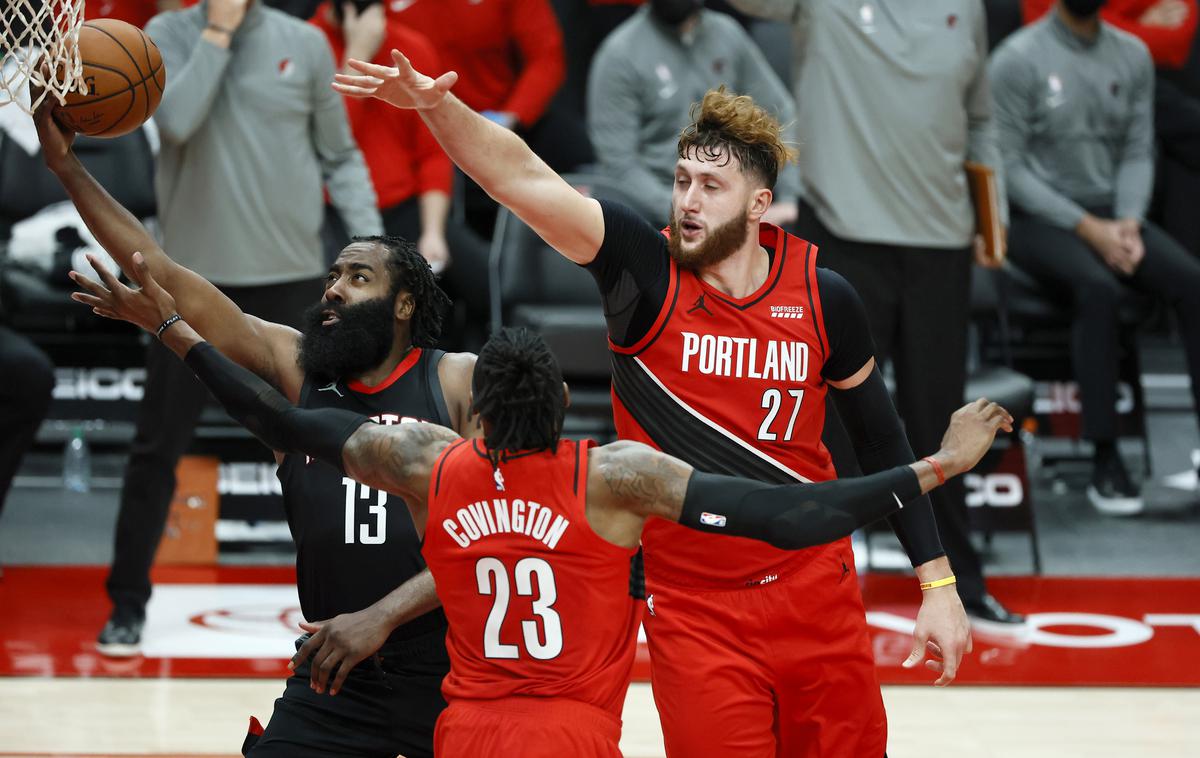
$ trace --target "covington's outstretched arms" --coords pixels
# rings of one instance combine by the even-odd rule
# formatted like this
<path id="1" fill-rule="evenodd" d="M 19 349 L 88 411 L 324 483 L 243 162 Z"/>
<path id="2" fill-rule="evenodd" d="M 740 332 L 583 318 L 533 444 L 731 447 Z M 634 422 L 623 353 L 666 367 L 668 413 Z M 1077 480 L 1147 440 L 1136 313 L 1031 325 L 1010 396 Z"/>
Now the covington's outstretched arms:
<path id="1" fill-rule="evenodd" d="M 597 476 L 596 491 L 645 516 L 661 517 L 701 531 L 758 539 L 783 549 L 797 549 L 830 542 L 898 510 L 913 499 L 974 467 L 989 449 L 998 430 L 1012 431 L 1012 417 L 999 405 L 980 399 L 954 412 L 938 452 L 919 461 L 866 476 L 815 483 L 772 484 L 696 471 L 689 464 L 638 443 L 621 441 L 594 451 L 592 461 Z"/>

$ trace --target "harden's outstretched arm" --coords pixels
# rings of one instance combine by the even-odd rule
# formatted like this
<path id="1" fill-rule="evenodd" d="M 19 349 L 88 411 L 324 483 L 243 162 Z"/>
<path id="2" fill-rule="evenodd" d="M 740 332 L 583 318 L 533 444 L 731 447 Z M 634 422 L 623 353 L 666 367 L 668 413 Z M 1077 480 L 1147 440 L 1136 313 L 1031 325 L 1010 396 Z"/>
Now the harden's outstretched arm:
<path id="1" fill-rule="evenodd" d="M 193 323 L 197 330 L 235 361 L 285 389 L 290 396 L 297 397 L 303 378 L 296 363 L 297 333 L 289 327 L 264 321 L 245 313 L 219 289 L 199 275 L 170 259 L 138 219 L 111 196 L 83 165 L 71 149 L 75 134 L 60 125 L 54 116 L 55 103 L 48 101 L 35 112 L 34 119 L 47 167 L 58 178 L 85 222 L 100 244 L 128 274 L 133 269 L 132 256 L 140 251 L 149 270 L 160 284 L 176 295 L 180 312 Z"/>
<path id="2" fill-rule="evenodd" d="M 453 431 L 434 424 L 375 425 L 364 416 L 339 409 L 304 409 L 295 407 L 274 388 L 249 371 L 233 362 L 201 337 L 177 315 L 174 298 L 154 280 L 143 256 L 135 253 L 130 274 L 141 287 L 136 291 L 120 283 L 102 264 L 92 261 L 101 280 L 100 284 L 75 271 L 71 276 L 91 294 L 77 294 L 77 299 L 91 306 L 98 315 L 130 322 L 161 338 L 166 346 L 179 355 L 235 419 L 276 452 L 307 455 L 332 464 L 366 485 L 405 497 L 419 533 L 424 530 L 426 494 L 431 470 L 441 450 L 460 437 Z"/>

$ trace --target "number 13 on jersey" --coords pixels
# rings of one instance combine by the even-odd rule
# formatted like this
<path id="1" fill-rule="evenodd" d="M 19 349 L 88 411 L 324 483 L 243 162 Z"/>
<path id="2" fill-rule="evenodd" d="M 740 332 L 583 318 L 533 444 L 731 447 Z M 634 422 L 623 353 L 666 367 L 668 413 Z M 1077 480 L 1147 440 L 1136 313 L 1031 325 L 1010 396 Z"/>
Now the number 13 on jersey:
<path id="1" fill-rule="evenodd" d="M 367 523 L 359 525 L 356 518 L 358 500 L 371 500 L 372 488 L 345 476 L 341 482 L 345 488 L 345 544 L 359 543 L 369 545 L 384 544 L 386 537 L 387 510 L 386 512 L 387 492 L 380 490 L 375 491 L 377 502 L 368 507 L 368 512 L 374 519 L 374 525 Z"/>

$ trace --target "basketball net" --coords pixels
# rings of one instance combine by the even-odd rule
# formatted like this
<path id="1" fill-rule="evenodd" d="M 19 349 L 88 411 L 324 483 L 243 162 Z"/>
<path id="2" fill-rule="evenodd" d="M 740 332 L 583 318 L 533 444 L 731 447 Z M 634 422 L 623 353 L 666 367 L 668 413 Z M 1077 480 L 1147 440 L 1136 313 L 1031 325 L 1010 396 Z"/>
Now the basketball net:
<path id="1" fill-rule="evenodd" d="M 13 103 L 30 114 L 51 94 L 62 104 L 65 94 L 81 86 L 82 66 L 78 49 L 79 28 L 83 21 L 84 0 L 6 0 L 0 15 L 0 107 Z M 25 94 L 31 84 L 42 88 L 34 101 Z"/>

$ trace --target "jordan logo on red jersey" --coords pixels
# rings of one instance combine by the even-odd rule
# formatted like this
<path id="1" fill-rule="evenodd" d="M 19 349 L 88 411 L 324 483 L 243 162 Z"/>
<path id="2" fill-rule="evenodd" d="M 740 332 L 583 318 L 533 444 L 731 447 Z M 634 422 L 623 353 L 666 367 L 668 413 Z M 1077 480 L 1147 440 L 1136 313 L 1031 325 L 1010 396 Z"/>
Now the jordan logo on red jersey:
<path id="1" fill-rule="evenodd" d="M 690 314 L 694 312 L 700 310 L 711 316 L 713 315 L 712 311 L 705 305 L 705 295 L 703 292 L 693 305 L 686 313 Z"/>

